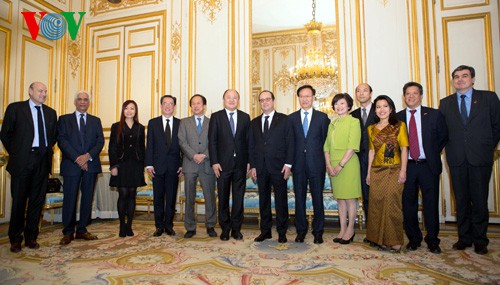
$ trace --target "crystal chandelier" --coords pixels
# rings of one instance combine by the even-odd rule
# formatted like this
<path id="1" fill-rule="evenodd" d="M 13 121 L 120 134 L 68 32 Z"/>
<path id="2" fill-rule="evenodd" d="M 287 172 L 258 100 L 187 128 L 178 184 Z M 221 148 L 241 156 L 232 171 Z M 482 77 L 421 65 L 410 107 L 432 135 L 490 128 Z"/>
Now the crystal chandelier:
<path id="1" fill-rule="evenodd" d="M 337 80 L 336 74 L 337 70 L 336 65 L 332 58 L 328 57 L 323 51 L 322 32 L 321 30 L 323 25 L 321 22 L 316 22 L 315 17 L 315 11 L 316 5 L 315 0 L 312 1 L 312 19 L 309 23 L 305 24 L 307 35 L 306 57 L 298 60 L 295 66 L 289 69 L 290 77 L 290 81 L 298 86 L 301 86 L 307 84 L 312 85 L 316 90 L 316 98 L 318 99 L 325 98 L 336 92 Z"/>

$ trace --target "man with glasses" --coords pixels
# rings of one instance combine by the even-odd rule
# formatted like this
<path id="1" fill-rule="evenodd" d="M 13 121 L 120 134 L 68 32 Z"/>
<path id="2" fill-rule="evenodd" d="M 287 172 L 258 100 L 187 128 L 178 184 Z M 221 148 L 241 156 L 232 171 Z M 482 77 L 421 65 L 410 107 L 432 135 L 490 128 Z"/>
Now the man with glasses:
<path id="1" fill-rule="evenodd" d="M 288 228 L 288 217 L 287 180 L 291 173 L 291 168 L 293 163 L 294 147 L 294 142 L 293 131 L 290 123 L 286 115 L 275 111 L 274 106 L 275 99 L 274 94 L 270 91 L 266 90 L 259 93 L 259 101 L 263 112 L 264 113 L 251 121 L 250 141 L 249 156 L 252 178 L 257 180 L 259 195 L 260 228 L 261 232 L 255 239 L 256 243 L 272 238 L 271 230 L 272 226 L 271 195 L 272 189 L 274 189 L 275 205 L 278 236 L 278 243 L 287 243 L 286 233 Z"/>

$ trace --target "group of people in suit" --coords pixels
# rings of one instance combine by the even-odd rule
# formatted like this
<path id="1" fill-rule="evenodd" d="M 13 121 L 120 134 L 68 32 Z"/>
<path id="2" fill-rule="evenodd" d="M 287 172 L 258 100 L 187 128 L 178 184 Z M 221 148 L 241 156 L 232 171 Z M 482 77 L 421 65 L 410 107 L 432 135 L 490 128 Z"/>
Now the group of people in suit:
<path id="1" fill-rule="evenodd" d="M 330 176 L 334 197 L 338 199 L 340 231 L 333 241 L 342 244 L 353 242 L 358 197 L 362 197 L 367 227 L 366 242 L 383 250 L 399 252 L 403 249 L 404 231 L 409 240 L 405 250 L 417 250 L 424 240 L 432 253 L 439 253 L 439 177 L 442 171 L 441 152 L 445 147 L 457 208 L 458 240 L 452 247 L 458 251 L 474 245 L 475 253 L 487 254 L 488 186 L 493 166 L 493 153 L 500 138 L 500 102 L 495 92 L 474 90 L 475 70 L 469 66 L 460 66 L 452 72 L 453 84 L 457 92 L 441 100 L 439 110 L 422 106 L 423 88 L 419 83 L 409 82 L 402 88 L 406 108 L 397 113 L 390 96 L 380 95 L 372 102 L 372 87 L 365 83 L 356 86 L 355 95 L 361 107 L 351 112 L 355 100 L 347 93 L 336 94 L 331 103 L 336 115 L 331 121 L 325 113 L 313 108 L 315 89 L 309 85 L 300 86 L 296 93 L 301 108 L 288 116 L 276 111 L 274 94 L 268 90 L 261 91 L 258 98 L 263 113 L 252 120 L 248 114 L 238 109 L 240 94 L 234 89 L 227 89 L 222 96 L 224 108 L 209 117 L 205 116 L 207 100 L 203 95 L 195 94 L 189 100 L 192 116 L 180 120 L 174 116 L 176 98 L 170 95 L 160 97 L 161 115 L 148 121 L 147 140 L 144 126 L 139 123 L 137 103 L 129 99 L 123 103 L 120 121 L 112 125 L 109 146 L 110 170 L 110 186 L 118 188 L 119 237 L 133 236 L 132 223 L 135 210 L 136 188 L 145 185 L 144 166 L 153 184 L 155 231 L 152 236 L 175 235 L 173 225 L 179 177 L 185 175 L 185 238 L 192 238 L 196 233 L 194 206 L 198 184 L 203 189 L 207 236 L 218 237 L 215 228 L 218 216 L 221 240 L 241 240 L 246 176 L 250 176 L 257 181 L 259 195 L 260 233 L 253 241 L 260 242 L 272 238 L 272 219 L 271 196 L 274 191 L 278 243 L 286 243 L 289 218 L 287 195 L 287 180 L 293 172 L 295 203 L 295 242 L 302 243 L 310 229 L 316 244 L 322 244 L 325 224 L 323 194 L 326 173 Z M 84 91 L 77 92 L 74 100 L 76 111 L 58 118 L 54 110 L 43 104 L 47 96 L 47 88 L 43 83 L 35 82 L 29 88 L 29 100 L 10 104 L 6 111 L 0 137 L 10 157 L 7 169 L 11 175 L 12 212 L 9 233 L 12 253 L 21 251 L 23 234 L 26 247 L 37 248 L 38 225 L 47 187 L 47 178 L 52 167 L 52 148 L 57 141 L 62 152 L 61 171 L 64 180 L 63 237 L 59 243 L 66 246 L 74 239 L 95 240 L 97 236 L 88 232 L 86 226 L 90 223 L 93 192 L 97 173 L 101 172 L 99 154 L 105 144 L 100 119 L 87 113 L 90 103 L 90 95 Z M 424 238 L 418 224 L 418 191 L 422 193 L 423 212 L 427 234 Z M 306 194 L 310 191 L 314 212 L 312 228 L 308 229 L 306 214 Z M 78 188 L 81 192 L 80 213 L 77 223 L 76 212 Z"/>

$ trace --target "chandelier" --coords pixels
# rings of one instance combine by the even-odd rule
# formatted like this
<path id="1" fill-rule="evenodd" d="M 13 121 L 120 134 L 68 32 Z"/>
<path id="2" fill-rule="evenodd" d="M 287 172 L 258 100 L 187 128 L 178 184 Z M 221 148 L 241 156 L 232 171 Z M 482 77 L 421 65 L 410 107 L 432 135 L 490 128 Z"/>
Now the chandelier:
<path id="1" fill-rule="evenodd" d="M 305 26 L 307 33 L 307 42 L 305 59 L 301 58 L 298 60 L 295 66 L 290 68 L 289 71 L 290 81 L 299 86 L 308 84 L 313 86 L 316 90 L 316 98 L 319 99 L 329 97 L 332 93 L 336 93 L 337 79 L 336 75 L 337 71 L 336 65 L 332 58 L 328 57 L 323 51 L 322 30 L 323 23 L 315 21 L 315 14 L 316 4 L 314 0 L 312 2 L 312 20 L 308 23 Z"/>

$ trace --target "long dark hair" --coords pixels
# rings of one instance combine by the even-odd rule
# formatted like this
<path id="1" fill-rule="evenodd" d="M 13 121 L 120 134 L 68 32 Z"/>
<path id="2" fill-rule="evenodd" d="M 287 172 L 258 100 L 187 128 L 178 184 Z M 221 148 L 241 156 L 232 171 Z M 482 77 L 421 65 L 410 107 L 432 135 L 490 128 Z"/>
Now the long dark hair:
<path id="1" fill-rule="evenodd" d="M 122 105 L 122 109 L 121 113 L 120 120 L 117 131 L 117 142 L 120 142 L 121 136 L 122 138 L 123 127 L 125 123 L 125 118 L 124 111 L 129 104 L 133 104 L 135 107 L 136 112 L 135 113 L 133 120 L 135 121 L 133 122 L 139 124 L 138 115 L 138 108 L 137 103 L 133 100 L 126 100 Z"/>
<path id="2" fill-rule="evenodd" d="M 385 100 L 389 105 L 391 109 L 391 112 L 389 116 L 389 124 L 394 125 L 396 125 L 399 121 L 396 116 L 396 114 L 395 105 L 393 101 L 389 96 L 385 95 L 379 95 L 374 101 L 375 111 L 377 102 L 381 100 Z M 380 118 L 375 114 L 374 121 L 374 123 L 376 123 L 380 122 Z"/>

